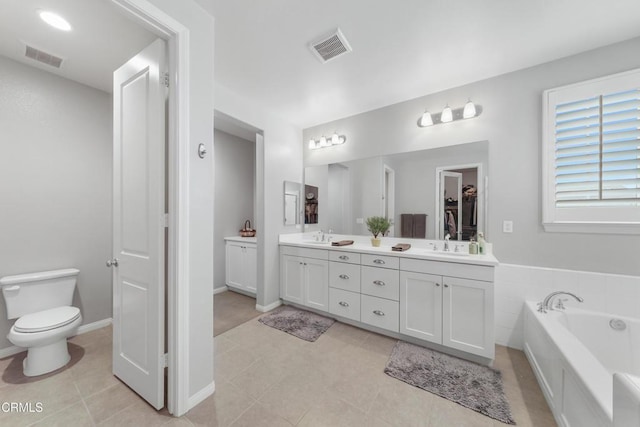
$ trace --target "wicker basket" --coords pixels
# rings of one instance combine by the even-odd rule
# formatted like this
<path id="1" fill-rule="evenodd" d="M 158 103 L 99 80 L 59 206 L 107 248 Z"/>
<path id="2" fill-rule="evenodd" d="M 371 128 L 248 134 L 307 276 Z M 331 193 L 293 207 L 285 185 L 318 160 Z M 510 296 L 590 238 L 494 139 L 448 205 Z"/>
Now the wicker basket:
<path id="1" fill-rule="evenodd" d="M 250 220 L 246 220 L 244 224 L 244 225 L 243 229 L 239 230 L 241 238 L 242 237 L 254 237 L 256 234 L 256 230 L 251 228 L 251 225 Z"/>

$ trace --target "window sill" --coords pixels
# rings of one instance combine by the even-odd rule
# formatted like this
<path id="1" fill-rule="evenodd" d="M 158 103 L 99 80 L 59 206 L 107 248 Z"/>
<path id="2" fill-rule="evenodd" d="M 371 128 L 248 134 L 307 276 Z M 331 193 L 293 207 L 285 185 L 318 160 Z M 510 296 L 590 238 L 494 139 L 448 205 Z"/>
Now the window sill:
<path id="1" fill-rule="evenodd" d="M 552 222 L 542 224 L 544 228 L 545 232 L 585 233 L 590 234 L 609 234 L 640 235 L 640 223 L 604 222 Z"/>

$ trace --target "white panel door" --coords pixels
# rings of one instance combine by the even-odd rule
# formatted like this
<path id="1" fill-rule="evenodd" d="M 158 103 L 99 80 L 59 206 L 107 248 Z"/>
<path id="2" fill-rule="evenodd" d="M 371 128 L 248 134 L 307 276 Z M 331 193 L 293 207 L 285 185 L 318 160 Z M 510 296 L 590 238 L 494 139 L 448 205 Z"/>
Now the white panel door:
<path id="1" fill-rule="evenodd" d="M 428 341 L 440 344 L 442 343 L 442 277 L 437 275 L 400 271 L 400 333 Z"/>
<path id="2" fill-rule="evenodd" d="M 329 297 L 328 274 L 328 260 L 304 259 L 305 275 L 304 283 L 305 285 L 305 305 L 323 311 L 329 311 L 328 301 Z"/>
<path id="3" fill-rule="evenodd" d="M 248 245 L 244 247 L 245 281 L 245 286 L 247 291 L 255 293 L 257 292 L 257 247 L 254 245 Z"/>
<path id="4" fill-rule="evenodd" d="M 287 255 L 281 255 L 281 297 L 285 300 L 303 305 L 304 258 Z"/>
<path id="5" fill-rule="evenodd" d="M 226 242 L 226 285 L 245 289 L 245 269 L 244 264 L 245 258 L 244 247 L 242 244 L 233 242 Z"/>
<path id="6" fill-rule="evenodd" d="M 466 279 L 444 277 L 443 304 L 443 345 L 493 359 L 495 353 L 494 332 L 494 318 L 493 287 L 492 283 Z"/>
<path id="7" fill-rule="evenodd" d="M 114 72 L 114 110 L 113 241 L 113 249 L 117 262 L 113 271 L 113 373 L 157 409 L 164 407 L 164 296 L 165 278 L 164 274 L 165 150 L 165 88 L 162 82 L 166 47 L 162 40 L 157 40 Z"/>

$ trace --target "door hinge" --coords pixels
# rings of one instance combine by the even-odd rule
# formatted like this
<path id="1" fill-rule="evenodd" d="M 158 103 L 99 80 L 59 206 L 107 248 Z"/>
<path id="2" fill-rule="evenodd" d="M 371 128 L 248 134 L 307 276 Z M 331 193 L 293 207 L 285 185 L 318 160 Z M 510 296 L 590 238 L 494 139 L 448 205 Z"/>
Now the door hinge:
<path id="1" fill-rule="evenodd" d="M 167 87 L 169 87 L 170 83 L 169 74 L 168 72 L 165 72 L 162 77 L 163 84 Z"/>
<path id="2" fill-rule="evenodd" d="M 164 368 L 168 367 L 168 353 L 164 353 L 166 354 L 162 355 L 162 364 Z"/>
<path id="3" fill-rule="evenodd" d="M 167 228 L 169 227 L 169 215 L 170 214 L 166 213 L 164 215 L 164 227 Z"/>

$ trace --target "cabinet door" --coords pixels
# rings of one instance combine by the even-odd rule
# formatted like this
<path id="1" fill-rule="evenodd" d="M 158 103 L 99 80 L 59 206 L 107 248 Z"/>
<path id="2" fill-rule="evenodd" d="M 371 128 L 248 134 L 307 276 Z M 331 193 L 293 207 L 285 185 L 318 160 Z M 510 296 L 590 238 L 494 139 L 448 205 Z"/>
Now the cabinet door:
<path id="1" fill-rule="evenodd" d="M 305 277 L 303 282 L 305 287 L 304 292 L 305 305 L 318 310 L 329 311 L 328 304 L 328 261 L 315 259 L 304 258 L 304 275 Z"/>
<path id="2" fill-rule="evenodd" d="M 244 252 L 243 246 L 241 244 L 232 242 L 227 242 L 226 247 L 226 285 L 245 289 L 244 279 L 245 275 L 245 269 L 243 264 Z"/>
<path id="3" fill-rule="evenodd" d="M 493 358 L 495 353 L 494 342 L 493 283 L 466 279 L 444 277 L 443 302 L 443 344 L 447 346 L 489 358 Z"/>
<path id="4" fill-rule="evenodd" d="M 442 343 L 442 277 L 428 274 L 400 271 L 400 333 L 428 341 L 440 344 Z"/>
<path id="5" fill-rule="evenodd" d="M 256 293 L 257 289 L 257 247 L 254 245 L 246 245 L 244 251 L 245 283 L 246 290 L 251 292 Z"/>
<path id="6" fill-rule="evenodd" d="M 281 298 L 288 301 L 296 303 L 303 304 L 304 258 L 287 255 L 281 255 Z"/>

